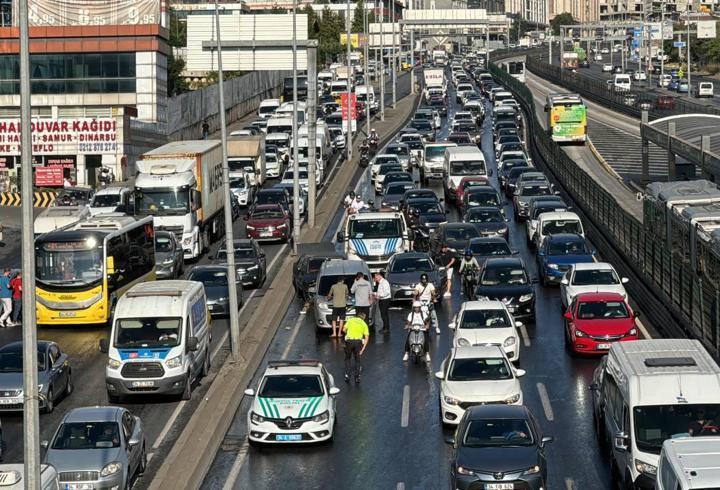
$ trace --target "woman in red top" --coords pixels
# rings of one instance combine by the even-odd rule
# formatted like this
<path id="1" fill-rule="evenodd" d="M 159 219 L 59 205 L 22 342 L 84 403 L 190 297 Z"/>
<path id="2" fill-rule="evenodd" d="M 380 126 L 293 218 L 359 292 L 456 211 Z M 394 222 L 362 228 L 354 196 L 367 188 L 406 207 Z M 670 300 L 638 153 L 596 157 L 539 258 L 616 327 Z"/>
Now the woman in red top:
<path id="1" fill-rule="evenodd" d="M 12 290 L 12 326 L 20 325 L 21 321 L 22 297 L 22 276 L 20 271 L 18 271 L 14 278 L 10 282 L 10 287 Z"/>

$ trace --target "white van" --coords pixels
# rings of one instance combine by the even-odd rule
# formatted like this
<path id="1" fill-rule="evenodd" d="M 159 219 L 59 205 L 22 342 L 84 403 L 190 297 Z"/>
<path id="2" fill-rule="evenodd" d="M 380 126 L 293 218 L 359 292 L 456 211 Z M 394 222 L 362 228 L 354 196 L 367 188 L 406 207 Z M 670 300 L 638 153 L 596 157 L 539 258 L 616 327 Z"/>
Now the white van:
<path id="1" fill-rule="evenodd" d="M 336 80 L 330 83 L 330 95 L 334 97 L 337 103 L 339 103 L 342 93 L 347 93 L 348 87 L 348 82 L 345 80 Z"/>
<path id="2" fill-rule="evenodd" d="M 428 143 L 424 145 L 423 158 L 420 168 L 420 173 L 421 183 L 426 186 L 428 185 L 428 179 L 433 178 L 442 179 L 444 175 L 444 158 L 446 149 L 452 147 L 457 147 L 457 144 L 450 142 L 441 142 L 439 143 Z"/>
<path id="3" fill-rule="evenodd" d="M 712 82 L 700 82 L 697 88 L 697 92 L 696 96 L 699 98 L 704 97 L 710 97 L 710 98 L 714 97 L 714 86 Z"/>
<path id="4" fill-rule="evenodd" d="M 285 102 L 278 107 L 275 111 L 274 115 L 278 117 L 284 117 L 289 118 L 292 122 L 293 110 L 293 102 Z M 307 104 L 299 100 L 297 108 L 297 122 L 298 126 L 304 124 L 306 120 L 307 108 Z"/>
<path id="5" fill-rule="evenodd" d="M 128 187 L 121 187 L 106 187 L 96 192 L 92 198 L 89 207 L 90 215 L 94 216 L 99 214 L 121 212 L 131 214 L 132 189 Z"/>
<path id="6" fill-rule="evenodd" d="M 631 79 L 630 75 L 626 74 L 616 74 L 613 81 L 614 90 L 617 92 L 623 92 L 631 90 Z"/>
<path id="7" fill-rule="evenodd" d="M 678 490 L 711 489 L 720 488 L 720 436 L 689 437 L 666 440 L 663 444 L 657 473 L 656 490 Z"/>
<path id="8" fill-rule="evenodd" d="M 323 87 L 329 87 L 330 83 L 335 79 L 335 73 L 331 70 L 324 70 L 317 73 L 318 82 L 321 83 Z"/>
<path id="9" fill-rule="evenodd" d="M 24 465 L 21 463 L 17 464 L 0 464 L 0 489 L 5 490 L 23 490 L 27 488 L 24 478 Z M 54 466 L 47 464 L 41 464 L 40 469 L 40 485 L 37 490 L 59 490 L 60 486 L 58 478 L 58 474 Z"/>
<path id="10" fill-rule="evenodd" d="M 281 105 L 280 99 L 266 99 L 261 101 L 258 110 L 258 116 L 263 119 L 269 119 Z"/>
<path id="11" fill-rule="evenodd" d="M 456 195 L 457 186 L 458 186 L 463 177 L 476 176 L 488 176 L 484 155 L 482 151 L 475 146 L 446 147 L 444 161 L 444 185 L 446 196 L 452 200 Z"/>
<path id="12" fill-rule="evenodd" d="M 349 215 L 346 220 L 341 231 L 337 235 L 337 243 L 344 243 L 344 251 L 348 259 L 365 261 L 372 272 L 383 270 L 393 255 L 410 250 L 410 240 L 408 227 L 403 214 L 396 212 L 362 212 Z"/>
<path id="13" fill-rule="evenodd" d="M 584 237 L 584 229 L 580 218 L 575 212 L 560 211 L 562 212 L 549 212 L 543 213 L 538 216 L 537 223 L 533 236 L 528 237 L 538 248 L 543 242 L 544 238 L 551 234 L 566 233 L 578 234 Z"/>
<path id="14" fill-rule="evenodd" d="M 47 208 L 36 217 L 34 223 L 34 232 L 35 236 L 45 233 L 51 232 L 90 217 L 91 214 L 89 206 L 58 206 Z"/>
<path id="15" fill-rule="evenodd" d="M 699 417 L 709 420 L 717 420 L 720 415 L 720 368 L 698 340 L 682 339 L 652 339 L 614 343 L 595 371 L 591 384 L 596 432 L 601 440 L 608 441 L 611 463 L 617 472 L 622 488 L 652 488 L 655 483 L 662 444 L 666 440 L 689 435 L 697 430 Z"/>
<path id="16" fill-rule="evenodd" d="M 365 104 L 366 102 L 369 106 L 371 113 L 376 113 L 379 109 L 379 102 L 375 96 L 374 87 L 371 85 L 359 85 L 355 87 L 355 92 L 358 102 Z"/>
<path id="17" fill-rule="evenodd" d="M 280 116 L 276 114 L 271 117 L 268 121 L 266 128 L 266 133 L 268 136 L 275 133 L 284 133 L 288 135 L 292 135 L 292 117 Z"/>
<path id="18" fill-rule="evenodd" d="M 118 403 L 123 396 L 145 394 L 169 394 L 180 395 L 185 400 L 190 399 L 193 382 L 201 377 L 206 376 L 210 368 L 211 323 L 203 284 L 195 281 L 169 280 L 141 283 L 134 286 L 118 300 L 114 312 L 110 338 L 100 340 L 100 351 L 109 354 L 105 377 L 108 396 L 110 403 Z"/>

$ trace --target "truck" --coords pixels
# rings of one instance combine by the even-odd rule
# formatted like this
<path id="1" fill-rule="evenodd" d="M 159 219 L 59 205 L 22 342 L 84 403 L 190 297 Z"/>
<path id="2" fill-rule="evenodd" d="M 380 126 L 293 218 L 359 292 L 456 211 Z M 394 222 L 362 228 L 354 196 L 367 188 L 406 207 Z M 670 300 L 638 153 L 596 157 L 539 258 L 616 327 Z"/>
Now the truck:
<path id="1" fill-rule="evenodd" d="M 426 68 L 423 72 L 424 76 L 425 88 L 426 90 L 432 88 L 441 88 L 445 91 L 446 85 L 444 69 L 440 68 Z"/>
<path id="2" fill-rule="evenodd" d="M 532 42 L 531 38 L 528 36 L 524 36 L 519 40 L 518 45 L 521 47 L 529 48 L 531 46 Z"/>
<path id="3" fill-rule="evenodd" d="M 354 69 L 351 67 L 349 71 L 347 66 L 341 66 L 335 69 L 335 80 L 339 81 L 344 79 L 345 81 L 350 80 L 350 83 L 352 83 L 352 77 L 354 74 Z"/>
<path id="4" fill-rule="evenodd" d="M 250 185 L 263 186 L 266 177 L 265 146 L 265 137 L 263 133 L 259 135 L 249 136 L 229 137 L 227 143 L 227 149 L 229 172 L 229 177 L 232 178 L 240 176 L 245 172 L 250 178 Z"/>
<path id="5" fill-rule="evenodd" d="M 578 53 L 574 52 L 564 52 L 562 62 L 562 68 L 569 70 L 577 70 L 578 66 L 579 56 L 578 58 Z"/>
<path id="6" fill-rule="evenodd" d="M 432 53 L 432 57 L 433 61 L 436 66 L 443 67 L 446 65 L 447 61 L 447 55 L 445 51 L 443 50 L 434 50 Z"/>
<path id="7" fill-rule="evenodd" d="M 135 182 L 135 215 L 140 216 L 153 216 L 155 228 L 173 232 L 182 246 L 185 259 L 197 260 L 211 243 L 222 236 L 224 225 L 223 165 L 221 141 L 212 140 L 189 140 L 171 142 L 141 155 L 136 165 L 138 172 Z"/>

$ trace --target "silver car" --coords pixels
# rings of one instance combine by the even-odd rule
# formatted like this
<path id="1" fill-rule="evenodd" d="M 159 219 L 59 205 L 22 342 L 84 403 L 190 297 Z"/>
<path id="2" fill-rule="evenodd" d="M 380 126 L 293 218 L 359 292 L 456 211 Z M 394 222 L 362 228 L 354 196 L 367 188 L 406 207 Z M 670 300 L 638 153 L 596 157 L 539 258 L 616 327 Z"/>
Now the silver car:
<path id="1" fill-rule="evenodd" d="M 46 449 L 44 463 L 53 465 L 57 471 L 61 488 L 123 489 L 130 488 L 133 477 L 144 472 L 147 465 L 145 436 L 141 420 L 124 407 L 84 407 L 73 409 L 64 416 L 51 441 L 44 441 L 40 444 Z"/>
<path id="2" fill-rule="evenodd" d="M 176 236 L 172 232 L 155 230 L 155 247 L 156 275 L 157 279 L 175 279 L 180 277 L 183 273 L 185 269 L 184 264 L 184 253 L 181 245 L 177 240 Z"/>

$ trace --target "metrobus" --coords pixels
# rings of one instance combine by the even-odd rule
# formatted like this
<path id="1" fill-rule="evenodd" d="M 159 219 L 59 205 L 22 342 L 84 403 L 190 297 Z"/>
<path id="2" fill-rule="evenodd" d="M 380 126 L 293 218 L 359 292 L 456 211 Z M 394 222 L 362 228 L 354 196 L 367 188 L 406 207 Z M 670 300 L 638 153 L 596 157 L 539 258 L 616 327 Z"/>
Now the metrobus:
<path id="1" fill-rule="evenodd" d="M 525 83 L 525 61 L 508 61 L 501 64 L 502 68 L 514 78 L 518 79 L 521 83 Z"/>
<path id="2" fill-rule="evenodd" d="M 155 279 L 155 263 L 153 217 L 138 219 L 120 215 L 104 215 L 91 218 L 39 236 L 35 239 L 36 280 L 36 308 L 38 325 L 106 325 L 111 318 L 115 302 L 134 284 Z"/>
<path id="3" fill-rule="evenodd" d="M 566 94 L 550 93 L 547 98 L 547 102 L 545 106 L 545 111 L 548 115 L 547 126 L 548 131 L 554 141 L 559 142 L 587 142 L 587 109 L 581 97 L 577 94 Z"/>
<path id="4" fill-rule="evenodd" d="M 307 100 L 308 90 L 308 83 L 307 76 L 303 75 L 304 76 L 297 76 L 297 94 L 298 101 L 303 101 Z M 293 77 L 286 77 L 284 81 L 282 97 L 283 102 L 293 102 Z"/>

